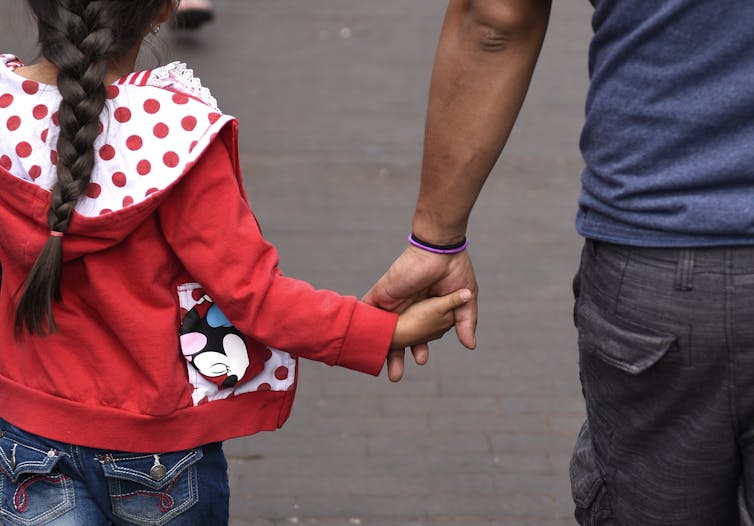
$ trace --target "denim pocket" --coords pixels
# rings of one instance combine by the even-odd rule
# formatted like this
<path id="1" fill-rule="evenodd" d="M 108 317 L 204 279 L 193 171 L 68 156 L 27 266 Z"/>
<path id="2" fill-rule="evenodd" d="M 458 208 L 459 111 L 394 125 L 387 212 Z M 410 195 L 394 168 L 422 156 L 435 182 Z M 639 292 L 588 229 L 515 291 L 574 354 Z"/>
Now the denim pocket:
<path id="1" fill-rule="evenodd" d="M 56 450 L 47 448 L 26 436 L 5 430 L 0 429 L 0 519 L 3 524 L 10 526 L 40 526 L 48 523 L 73 509 L 75 502 L 73 484 L 70 478 L 54 469 L 62 454 Z"/>
<path id="2" fill-rule="evenodd" d="M 180 452 L 149 455 L 105 455 L 100 459 L 109 488 L 113 514 L 136 525 L 153 526 L 160 526 L 167 523 L 196 504 L 198 500 L 197 462 L 203 457 L 201 448 Z"/>

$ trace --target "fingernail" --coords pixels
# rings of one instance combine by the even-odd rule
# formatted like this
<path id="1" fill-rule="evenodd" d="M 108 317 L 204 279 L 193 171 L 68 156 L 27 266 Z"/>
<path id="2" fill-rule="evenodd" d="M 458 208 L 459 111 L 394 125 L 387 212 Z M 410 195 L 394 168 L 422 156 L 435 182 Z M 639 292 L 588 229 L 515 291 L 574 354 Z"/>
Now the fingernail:
<path id="1" fill-rule="evenodd" d="M 471 291 L 465 289 L 460 292 L 460 296 L 463 301 L 467 301 L 471 300 L 472 296 L 472 295 Z"/>

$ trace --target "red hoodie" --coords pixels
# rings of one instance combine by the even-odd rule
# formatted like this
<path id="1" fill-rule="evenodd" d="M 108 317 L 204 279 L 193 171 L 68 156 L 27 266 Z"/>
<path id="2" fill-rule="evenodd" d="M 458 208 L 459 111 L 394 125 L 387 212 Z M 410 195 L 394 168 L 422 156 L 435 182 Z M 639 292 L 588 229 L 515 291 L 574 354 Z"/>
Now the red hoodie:
<path id="1" fill-rule="evenodd" d="M 109 87 L 102 131 L 95 142 L 96 165 L 87 194 L 80 199 L 64 237 L 62 302 L 53 306 L 59 332 L 48 336 L 14 339 L 13 329 L 16 295 L 48 236 L 47 214 L 55 173 L 59 94 L 55 87 L 24 79 L 12 71 L 21 63 L 12 55 L 0 55 L 0 148 L 0 262 L 3 271 L 0 292 L 0 416 L 20 428 L 51 439 L 91 447 L 137 452 L 173 451 L 280 427 L 289 416 L 297 380 L 298 356 L 379 375 L 398 316 L 280 274 L 276 249 L 264 240 L 247 201 L 237 158 L 237 121 L 218 112 L 213 98 L 181 63 L 129 75 Z"/>

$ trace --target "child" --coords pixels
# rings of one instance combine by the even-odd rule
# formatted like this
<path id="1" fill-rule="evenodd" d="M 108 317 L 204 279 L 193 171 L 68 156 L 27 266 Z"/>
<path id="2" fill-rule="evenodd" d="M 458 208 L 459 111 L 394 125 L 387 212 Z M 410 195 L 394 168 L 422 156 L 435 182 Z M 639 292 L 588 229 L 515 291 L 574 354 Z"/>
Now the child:
<path id="1" fill-rule="evenodd" d="M 222 440 L 280 427 L 289 415 L 297 380 L 298 356 L 378 375 L 390 347 L 401 348 L 440 337 L 453 324 L 453 309 L 469 301 L 469 290 L 420 303 L 398 316 L 281 275 L 274 247 L 263 239 L 244 195 L 238 159 L 236 121 L 218 111 L 212 96 L 182 65 L 173 64 L 150 71 L 132 72 L 142 38 L 170 17 L 173 0 L 28 0 L 38 25 L 43 61 L 27 67 L 10 54 L 0 60 L 0 206 L 2 283 L 0 290 L 0 521 L 4 524 L 119 524 L 220 525 L 228 523 L 227 467 L 220 444 Z"/>

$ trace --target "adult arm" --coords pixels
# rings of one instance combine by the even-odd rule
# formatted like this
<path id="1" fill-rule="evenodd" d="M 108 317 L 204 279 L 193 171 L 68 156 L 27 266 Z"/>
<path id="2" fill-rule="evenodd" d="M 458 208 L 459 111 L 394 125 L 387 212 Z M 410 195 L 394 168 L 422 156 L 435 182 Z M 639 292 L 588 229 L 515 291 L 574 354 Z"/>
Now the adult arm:
<path id="1" fill-rule="evenodd" d="M 526 94 L 546 31 L 551 5 L 551 0 L 450 0 L 437 49 L 430 88 L 420 189 L 411 229 L 417 237 L 432 244 L 445 245 L 456 243 L 464 238 L 470 214 L 484 183 L 507 141 Z M 455 255 L 437 255 L 409 246 L 364 298 L 368 303 L 399 312 L 423 297 L 443 294 L 461 288 L 477 289 L 473 266 L 467 250 Z M 476 294 L 471 302 L 455 311 L 455 326 L 459 339 L 467 348 L 474 348 L 477 310 Z M 390 379 L 399 380 L 403 371 L 403 351 L 392 351 L 388 361 Z M 416 363 L 424 363 L 429 355 L 427 345 L 414 347 Z"/>

